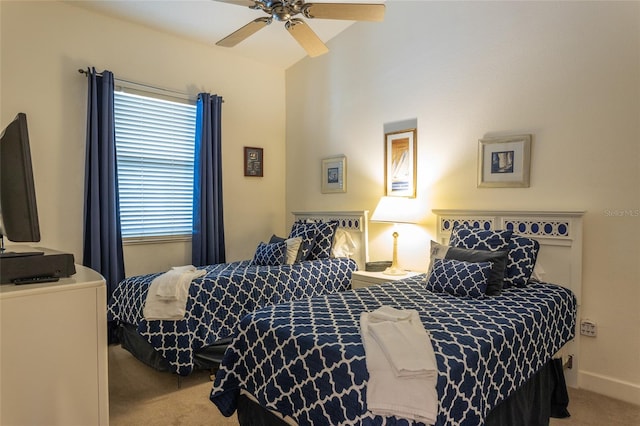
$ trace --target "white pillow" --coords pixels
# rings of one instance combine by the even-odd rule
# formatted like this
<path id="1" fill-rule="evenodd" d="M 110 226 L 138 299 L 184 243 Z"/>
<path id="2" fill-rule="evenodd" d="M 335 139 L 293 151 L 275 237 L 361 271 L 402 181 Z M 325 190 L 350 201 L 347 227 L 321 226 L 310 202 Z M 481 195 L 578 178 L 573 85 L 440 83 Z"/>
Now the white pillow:
<path id="1" fill-rule="evenodd" d="M 285 240 L 286 246 L 287 246 L 285 264 L 291 264 L 295 263 L 300 246 L 302 242 L 302 237 L 296 237 L 290 238 Z"/>
<path id="2" fill-rule="evenodd" d="M 335 233 L 332 250 L 332 257 L 344 257 L 351 258 L 355 252 L 357 247 L 350 233 L 343 229 L 338 228 Z"/>

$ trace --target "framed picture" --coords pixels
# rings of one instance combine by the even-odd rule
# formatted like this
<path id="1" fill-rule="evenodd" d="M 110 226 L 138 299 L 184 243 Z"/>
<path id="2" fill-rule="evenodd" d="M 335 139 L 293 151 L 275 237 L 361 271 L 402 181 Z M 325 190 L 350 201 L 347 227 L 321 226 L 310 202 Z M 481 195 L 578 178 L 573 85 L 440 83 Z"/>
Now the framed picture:
<path id="1" fill-rule="evenodd" d="M 323 193 L 342 193 L 346 192 L 346 156 L 335 156 L 337 157 L 326 158 L 322 160 L 321 191 Z"/>
<path id="2" fill-rule="evenodd" d="M 249 147 L 244 147 L 244 176 L 248 176 L 263 177 L 263 148 Z"/>
<path id="3" fill-rule="evenodd" d="M 417 138 L 417 133 L 416 129 L 409 129 L 385 134 L 385 195 L 390 196 L 407 197 L 414 198 L 416 195 L 416 172 L 417 158 L 416 154 Z"/>
<path id="4" fill-rule="evenodd" d="M 478 164 L 478 187 L 530 187 L 530 157 L 532 136 L 529 134 L 504 137 L 483 139 L 479 139 Z"/>

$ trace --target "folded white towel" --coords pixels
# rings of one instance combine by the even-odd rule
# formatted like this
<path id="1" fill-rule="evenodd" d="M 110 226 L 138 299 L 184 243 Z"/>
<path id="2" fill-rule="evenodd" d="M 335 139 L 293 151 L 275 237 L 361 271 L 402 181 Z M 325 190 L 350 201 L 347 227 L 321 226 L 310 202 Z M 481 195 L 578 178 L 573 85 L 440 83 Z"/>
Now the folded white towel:
<path id="1" fill-rule="evenodd" d="M 369 313 L 370 318 L 370 322 L 390 321 L 397 322 L 395 321 L 407 320 L 411 319 L 413 316 L 417 316 L 417 312 L 414 310 L 401 310 L 388 306 L 384 305 L 379 308 Z M 419 316 L 415 318 L 419 320 Z"/>
<path id="2" fill-rule="evenodd" d="M 436 361 L 429 335 L 419 322 L 414 320 L 396 322 L 386 321 L 369 324 L 369 332 L 378 344 L 398 377 L 437 377 Z"/>
<path id="3" fill-rule="evenodd" d="M 429 335 L 423 327 L 415 310 L 402 311 L 384 306 L 374 312 L 361 314 L 360 321 L 362 339 L 365 349 L 366 363 L 369 374 L 366 397 L 367 407 L 374 414 L 385 416 L 396 416 L 430 424 L 435 424 L 438 410 L 438 403 L 436 387 L 437 379 L 436 363 Z M 393 332 L 399 333 L 398 341 Z"/>
<path id="4" fill-rule="evenodd" d="M 206 270 L 201 269 L 199 270 L 190 265 L 183 267 L 175 267 L 154 279 L 149 288 L 143 311 L 144 318 L 148 320 L 178 320 L 184 318 L 186 311 L 186 305 L 189 292 L 189 288 L 193 280 L 206 274 Z"/>
<path id="5" fill-rule="evenodd" d="M 179 290 L 181 288 L 185 285 L 185 282 L 190 282 L 192 279 L 192 274 L 197 271 L 194 265 L 187 265 L 186 266 L 172 267 L 170 270 L 154 279 L 157 283 L 155 287 L 156 295 L 161 298 L 169 300 L 176 300 L 178 296 Z"/>
<path id="6" fill-rule="evenodd" d="M 171 267 L 170 271 L 189 272 L 194 272 L 198 269 L 195 266 L 191 265 L 184 265 L 182 266 L 177 266 Z"/>

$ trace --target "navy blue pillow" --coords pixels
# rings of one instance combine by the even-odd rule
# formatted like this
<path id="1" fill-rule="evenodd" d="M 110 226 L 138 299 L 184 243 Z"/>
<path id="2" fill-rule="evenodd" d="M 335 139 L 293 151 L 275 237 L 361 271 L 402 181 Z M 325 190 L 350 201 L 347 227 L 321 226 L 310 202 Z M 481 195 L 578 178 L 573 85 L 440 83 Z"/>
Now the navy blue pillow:
<path id="1" fill-rule="evenodd" d="M 258 246 L 254 255 L 252 262 L 253 265 L 272 266 L 280 265 L 284 264 L 287 247 L 286 242 L 278 242 L 269 244 L 261 242 Z"/>
<path id="2" fill-rule="evenodd" d="M 537 240 L 517 235 L 513 235 L 511 239 L 511 246 L 509 251 L 504 283 L 504 287 L 507 288 L 512 286 L 523 287 L 527 285 L 532 274 L 535 266 L 540 245 Z"/>
<path id="3" fill-rule="evenodd" d="M 309 259 L 316 242 L 316 237 L 318 233 L 317 223 L 295 222 L 288 237 L 289 238 L 301 237 L 302 241 L 299 250 L 296 262 Z"/>
<path id="4" fill-rule="evenodd" d="M 511 237 L 514 231 L 508 230 L 487 230 L 471 227 L 465 224 L 461 224 L 454 228 L 450 237 L 449 245 L 453 247 L 457 247 L 469 249 L 497 251 L 508 251 L 510 247 Z"/>
<path id="5" fill-rule="evenodd" d="M 286 240 L 286 238 L 280 237 L 274 234 L 273 233 L 269 241 L 269 243 L 285 242 Z"/>
<path id="6" fill-rule="evenodd" d="M 434 259 L 451 259 L 476 263 L 483 262 L 491 262 L 492 267 L 487 284 L 486 295 L 492 296 L 500 294 L 503 287 L 505 277 L 508 255 L 507 251 L 499 251 L 479 250 L 456 247 L 452 247 L 440 244 L 431 240 L 431 264 L 429 268 L 430 273 Z"/>
<path id="7" fill-rule="evenodd" d="M 311 252 L 310 259 L 318 259 L 329 258 L 331 255 L 334 237 L 338 226 L 338 221 L 331 221 L 329 222 L 320 222 L 316 223 L 317 232 L 314 246 Z"/>
<path id="8" fill-rule="evenodd" d="M 296 237 L 288 239 L 283 238 L 273 234 L 268 243 L 285 242 L 287 246 L 287 252 L 285 256 L 285 264 L 293 264 L 298 260 L 302 239 L 301 237 Z"/>
<path id="9" fill-rule="evenodd" d="M 427 281 L 426 289 L 436 292 L 446 292 L 455 296 L 459 296 L 477 298 L 481 298 L 485 297 L 488 279 L 491 269 L 491 262 L 482 262 L 478 263 L 461 261 L 450 259 L 434 259 L 433 263 L 433 267 Z"/>

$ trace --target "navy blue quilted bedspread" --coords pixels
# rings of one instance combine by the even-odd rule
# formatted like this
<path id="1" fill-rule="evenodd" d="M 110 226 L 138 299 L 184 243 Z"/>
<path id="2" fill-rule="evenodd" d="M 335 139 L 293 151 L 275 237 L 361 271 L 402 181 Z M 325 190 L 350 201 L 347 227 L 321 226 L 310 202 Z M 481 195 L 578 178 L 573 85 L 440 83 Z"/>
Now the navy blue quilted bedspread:
<path id="1" fill-rule="evenodd" d="M 437 391 L 440 405 L 436 425 L 482 425 L 489 411 L 529 379 L 575 334 L 576 300 L 572 292 L 557 285 L 534 283 L 525 288 L 509 288 L 500 295 L 481 299 L 457 297 L 444 293 L 434 293 L 424 289 L 424 274 L 395 282 L 266 307 L 244 317 L 239 326 L 238 334 L 227 351 L 216 377 L 210 397 L 224 415 L 229 416 L 235 411 L 239 393 L 242 388 L 255 397 L 262 406 L 289 416 L 301 425 L 329 425 L 350 424 L 373 425 L 409 425 L 414 423 L 405 419 L 375 416 L 367 410 L 366 395 L 368 377 L 364 349 L 359 332 L 360 312 L 372 311 L 384 305 L 402 309 L 416 309 L 426 329 L 430 332 L 438 367 Z"/>
<path id="2" fill-rule="evenodd" d="M 250 260 L 206 266 L 207 274 L 194 280 L 189 289 L 185 318 L 181 320 L 158 320 L 148 321 L 143 318 L 143 310 L 150 283 L 161 273 L 135 276 L 123 280 L 115 290 L 108 307 L 108 319 L 130 324 L 137 325 L 137 330 L 165 358 L 179 375 L 188 375 L 193 371 L 194 351 L 231 335 L 243 316 L 261 307 L 297 299 L 351 289 L 351 273 L 358 269 L 355 261 L 345 258 L 331 258 L 299 262 L 293 265 L 265 266 L 251 265 Z"/>

